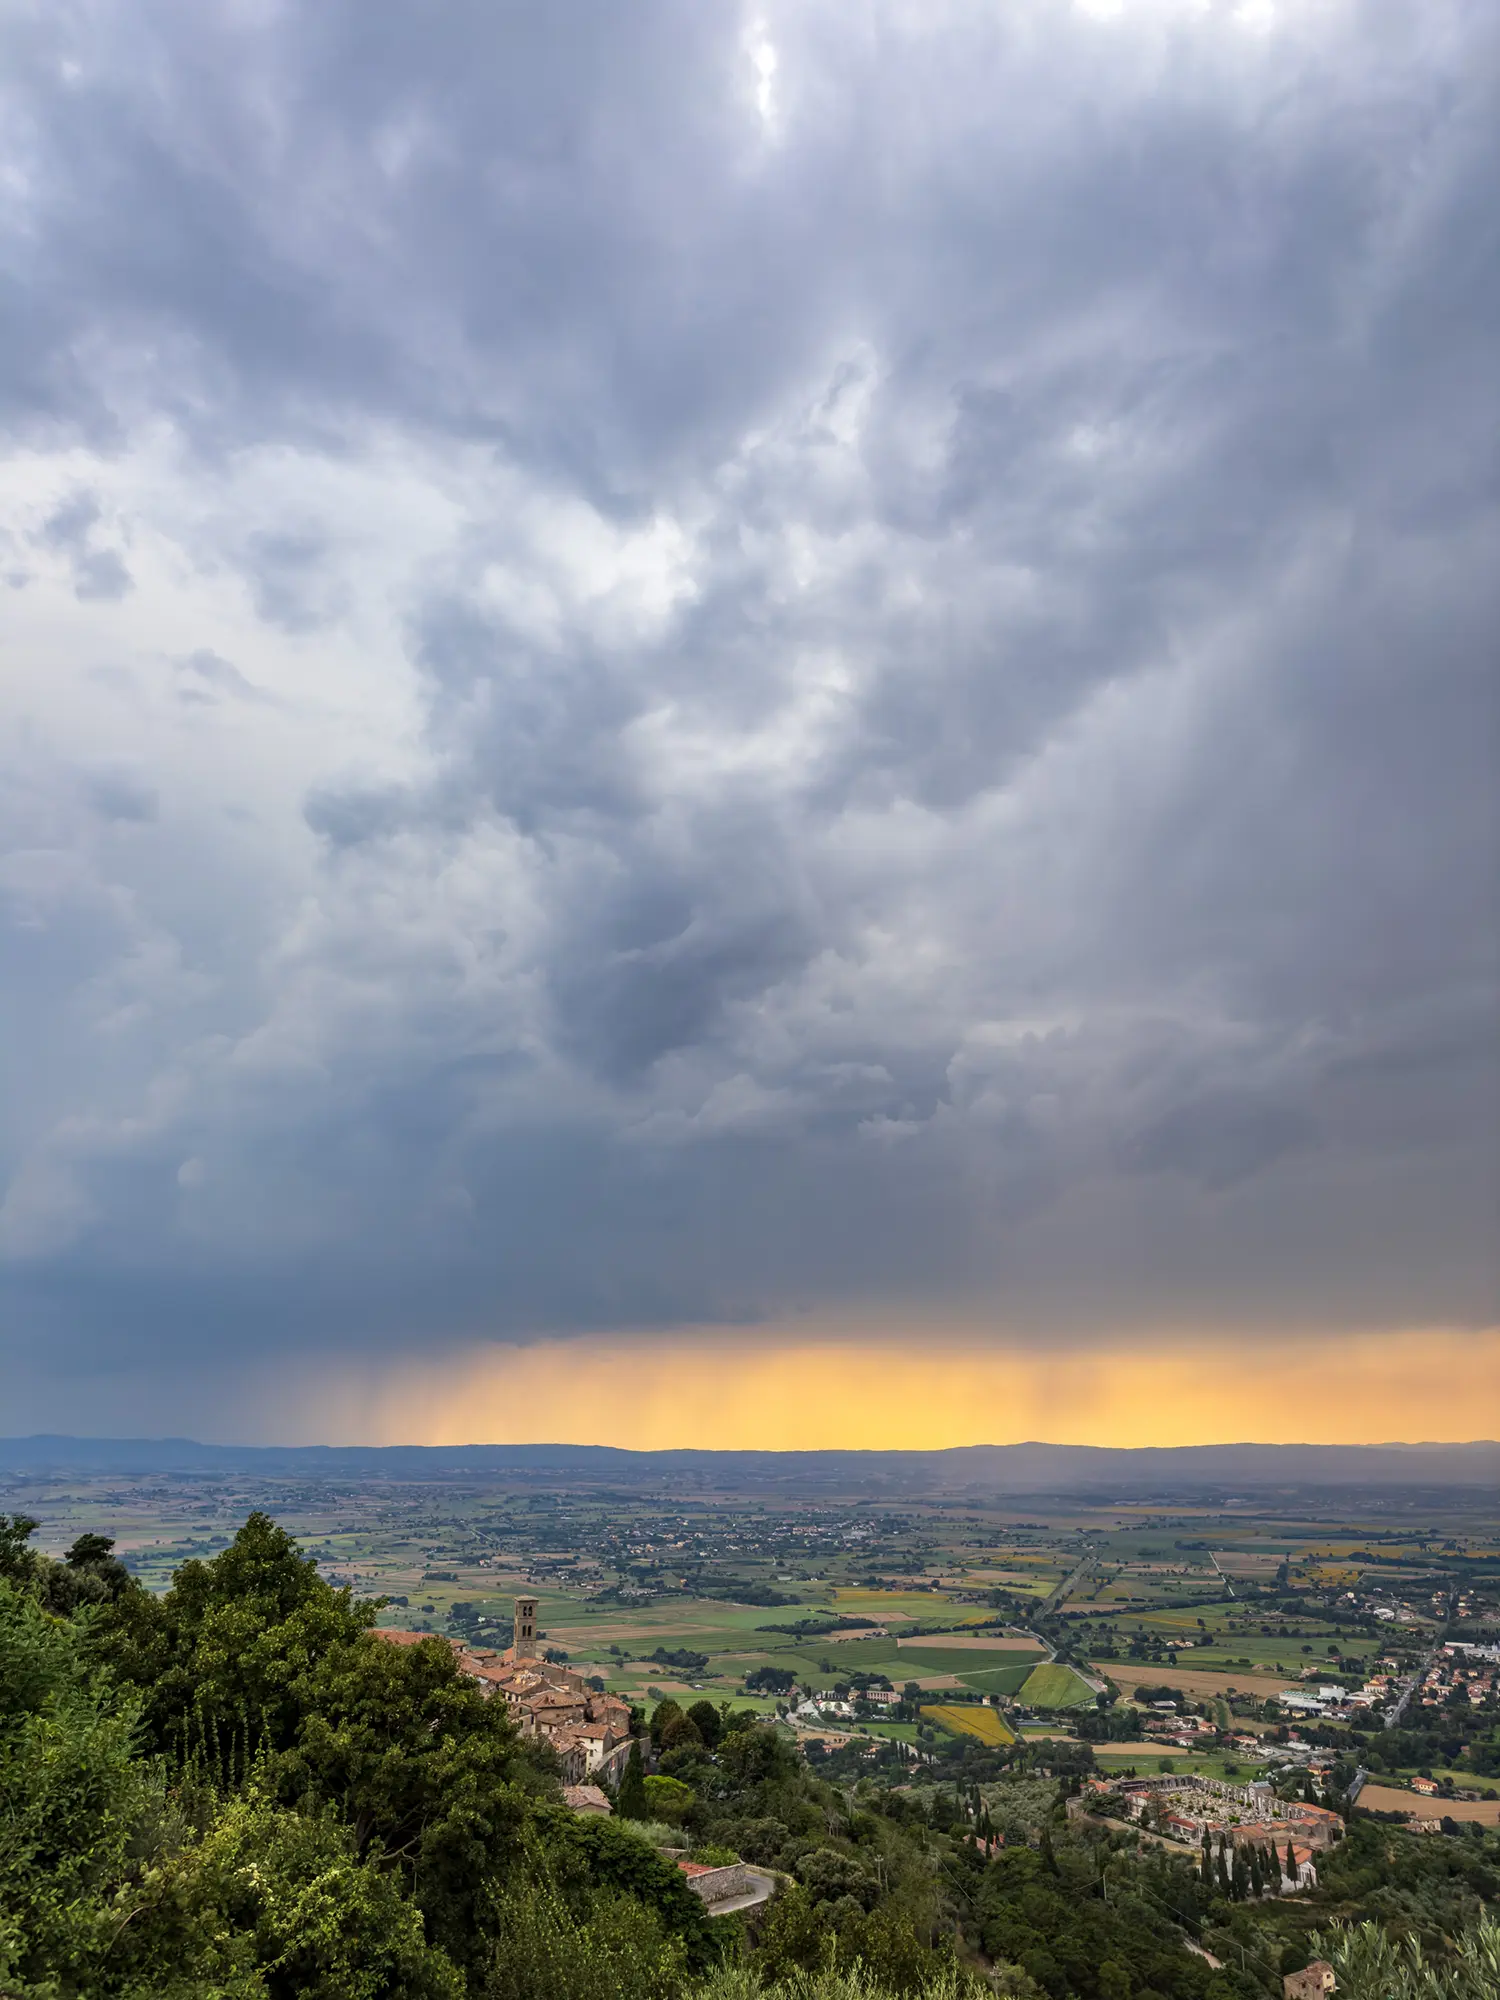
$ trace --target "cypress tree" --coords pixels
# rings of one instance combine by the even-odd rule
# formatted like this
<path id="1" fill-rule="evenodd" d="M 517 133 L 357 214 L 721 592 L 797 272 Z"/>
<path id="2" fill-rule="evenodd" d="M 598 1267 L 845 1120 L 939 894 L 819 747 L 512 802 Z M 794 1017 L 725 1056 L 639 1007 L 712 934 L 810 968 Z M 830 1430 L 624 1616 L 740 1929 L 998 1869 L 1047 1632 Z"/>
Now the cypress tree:
<path id="1" fill-rule="evenodd" d="M 615 1811 L 620 1817 L 641 1820 L 648 1818 L 647 1801 L 644 1786 L 644 1773 L 639 1740 L 632 1743 L 630 1753 L 615 1801 Z"/>

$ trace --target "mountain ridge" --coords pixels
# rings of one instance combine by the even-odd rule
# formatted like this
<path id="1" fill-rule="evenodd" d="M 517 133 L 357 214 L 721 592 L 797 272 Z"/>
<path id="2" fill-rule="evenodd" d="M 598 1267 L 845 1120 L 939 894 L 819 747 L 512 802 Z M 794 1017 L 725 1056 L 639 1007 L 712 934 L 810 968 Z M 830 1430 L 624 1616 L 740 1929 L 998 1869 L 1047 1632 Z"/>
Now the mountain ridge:
<path id="1" fill-rule="evenodd" d="M 1236 1485 L 1461 1486 L 1500 1484 L 1500 1442 L 1489 1440 L 1342 1445 L 1237 1443 L 1184 1446 L 1119 1447 L 1028 1442 L 910 1450 L 718 1451 L 682 1447 L 643 1452 L 620 1446 L 565 1443 L 429 1445 L 219 1445 L 186 1438 L 94 1438 L 39 1434 L 0 1440 L 0 1474 L 59 1472 L 364 1476 L 399 1480 L 546 1475 L 651 1483 L 694 1476 L 697 1482 L 828 1486 L 852 1480 L 882 1490 L 979 1491 L 1129 1490 Z"/>

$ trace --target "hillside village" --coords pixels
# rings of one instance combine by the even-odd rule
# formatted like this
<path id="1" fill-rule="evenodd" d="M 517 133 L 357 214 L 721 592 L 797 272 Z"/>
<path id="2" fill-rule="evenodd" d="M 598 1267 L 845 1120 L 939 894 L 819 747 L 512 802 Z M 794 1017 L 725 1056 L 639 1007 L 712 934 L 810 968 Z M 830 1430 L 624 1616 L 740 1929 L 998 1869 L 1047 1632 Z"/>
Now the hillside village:
<path id="1" fill-rule="evenodd" d="M 502 1651 L 486 1650 L 455 1641 L 453 1647 L 459 1670 L 488 1698 L 501 1698 L 523 1738 L 544 1743 L 557 1757 L 567 1786 L 617 1784 L 632 1743 L 632 1704 L 595 1686 L 563 1665 L 546 1661 L 537 1653 L 537 1599 L 522 1596 L 514 1601 L 514 1643 Z M 378 1638 L 395 1645 L 416 1645 L 432 1635 L 383 1627 Z"/>

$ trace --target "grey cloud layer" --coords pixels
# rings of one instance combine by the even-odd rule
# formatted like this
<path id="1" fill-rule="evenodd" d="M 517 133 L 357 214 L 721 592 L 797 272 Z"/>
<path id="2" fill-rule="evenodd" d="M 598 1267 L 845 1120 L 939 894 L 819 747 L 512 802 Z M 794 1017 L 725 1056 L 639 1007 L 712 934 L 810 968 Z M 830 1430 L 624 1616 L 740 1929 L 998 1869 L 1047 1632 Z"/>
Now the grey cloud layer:
<path id="1" fill-rule="evenodd" d="M 164 1365 L 175 1355 L 728 1318 L 893 1302 L 916 1314 L 976 1308 L 1023 1332 L 1184 1322 L 1485 1323 L 1495 1319 L 1496 937 L 1495 23 L 1485 6 L 1078 9 L 1039 3 L 992 8 L 583 8 L 42 8 L 8 25 L 10 171 L 6 567 L 20 635 L 0 869 L 11 1057 L 1 1219 L 14 1367 Z"/>

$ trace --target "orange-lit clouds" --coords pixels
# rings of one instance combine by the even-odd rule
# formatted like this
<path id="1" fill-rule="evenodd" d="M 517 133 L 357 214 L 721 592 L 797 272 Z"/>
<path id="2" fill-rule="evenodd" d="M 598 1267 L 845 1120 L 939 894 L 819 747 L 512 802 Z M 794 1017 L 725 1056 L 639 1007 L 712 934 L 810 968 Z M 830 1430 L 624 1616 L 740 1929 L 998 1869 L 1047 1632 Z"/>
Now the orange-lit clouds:
<path id="1" fill-rule="evenodd" d="M 1500 1437 L 1500 1329 L 1479 1332 L 1427 1331 L 1316 1339 L 1243 1338 L 1038 1352 L 918 1334 L 902 1341 L 799 1338 L 789 1331 L 588 1339 L 477 1349 L 424 1366 L 406 1364 L 359 1383 L 345 1377 L 311 1398 L 303 1420 L 322 1439 L 386 1443 L 577 1442 L 647 1448 L 923 1448 L 1029 1440 L 1121 1446 L 1176 1445 L 1237 1441 L 1290 1442 L 1454 1441 Z"/>

